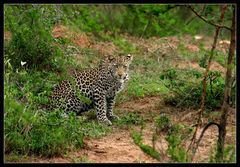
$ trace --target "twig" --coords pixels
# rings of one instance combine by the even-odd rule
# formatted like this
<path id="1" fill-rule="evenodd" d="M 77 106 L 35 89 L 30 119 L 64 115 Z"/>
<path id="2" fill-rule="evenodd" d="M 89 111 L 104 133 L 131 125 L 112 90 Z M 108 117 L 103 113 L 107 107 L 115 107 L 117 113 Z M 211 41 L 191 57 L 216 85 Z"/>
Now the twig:
<path id="1" fill-rule="evenodd" d="M 103 150 L 93 150 L 97 153 L 107 153 L 107 151 Z"/>
<path id="2" fill-rule="evenodd" d="M 187 25 L 194 20 L 197 16 L 196 14 L 195 16 L 190 19 L 186 24 Z M 201 16 L 204 10 L 205 10 L 206 6 L 203 6 L 201 13 Z"/>
<path id="3" fill-rule="evenodd" d="M 212 125 L 216 125 L 216 127 L 217 125 L 219 132 L 221 128 L 220 124 L 213 122 L 209 122 L 203 129 L 198 140 L 197 139 L 196 145 L 192 151 L 193 151 L 192 154 L 191 160 L 192 159 L 193 159 L 195 155 L 196 151 L 196 149 L 197 149 L 202 138 L 206 130 Z"/>
<path id="4" fill-rule="evenodd" d="M 172 45 L 171 47 L 171 45 L 167 39 L 167 43 L 170 48 L 175 52 L 176 51 L 175 47 L 174 49 Z"/>
<path id="5" fill-rule="evenodd" d="M 233 29 L 227 26 L 218 24 L 206 19 L 206 18 L 202 16 L 190 5 L 186 5 L 186 7 L 187 7 L 193 11 L 198 17 L 207 23 L 212 25 L 216 27 L 228 29 L 227 30 L 233 31 L 231 30 Z"/>

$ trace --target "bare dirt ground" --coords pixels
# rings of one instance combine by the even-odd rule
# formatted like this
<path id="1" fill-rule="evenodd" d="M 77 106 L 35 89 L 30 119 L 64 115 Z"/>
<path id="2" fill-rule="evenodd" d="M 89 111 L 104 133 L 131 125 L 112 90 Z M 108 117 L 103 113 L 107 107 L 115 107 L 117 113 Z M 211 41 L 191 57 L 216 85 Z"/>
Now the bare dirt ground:
<path id="1" fill-rule="evenodd" d="M 97 139 L 89 138 L 85 138 L 85 147 L 79 151 L 71 152 L 66 156 L 62 157 L 44 158 L 34 157 L 26 159 L 26 162 L 51 163 L 70 163 L 74 162 L 105 163 L 165 163 L 170 162 L 170 157 L 165 153 L 168 147 L 168 143 L 165 139 L 165 135 L 159 136 L 154 148 L 161 153 L 161 160 L 159 161 L 156 160 L 142 151 L 134 142 L 131 136 L 131 129 L 127 128 L 115 128 L 111 134 Z M 175 113 L 176 109 L 169 107 L 164 107 L 160 97 L 157 96 L 153 97 L 148 97 L 137 100 L 131 101 L 117 106 L 118 109 L 122 109 L 129 112 L 138 111 L 143 115 L 149 114 L 150 111 L 154 115 L 162 113 L 167 113 L 170 117 L 174 123 L 179 123 L 187 125 L 191 125 L 194 121 L 193 121 L 196 116 L 196 111 L 190 111 L 188 110 L 180 112 L 176 112 Z M 217 140 L 218 129 L 212 125 L 206 132 L 202 140 L 196 153 L 195 158 L 192 162 L 208 162 L 210 154 Z M 229 114 L 227 129 L 226 144 L 232 144 L 237 141 L 231 136 L 236 136 L 236 131 L 235 118 L 236 110 L 232 108 Z M 152 146 L 153 124 L 151 121 L 148 121 L 143 131 L 143 143 Z M 187 145 L 191 142 L 188 140 L 183 144 Z M 132 127 L 137 131 L 140 127 Z M 200 130 L 198 134 L 200 134 Z"/>

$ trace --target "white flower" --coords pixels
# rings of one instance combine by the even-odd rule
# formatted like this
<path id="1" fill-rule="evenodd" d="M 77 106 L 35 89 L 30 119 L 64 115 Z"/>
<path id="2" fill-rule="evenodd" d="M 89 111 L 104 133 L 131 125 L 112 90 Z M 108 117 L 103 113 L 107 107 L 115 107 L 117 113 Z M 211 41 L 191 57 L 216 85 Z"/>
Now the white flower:
<path id="1" fill-rule="evenodd" d="M 28 62 L 22 62 L 21 60 L 21 66 L 23 66 Z"/>
<path id="2" fill-rule="evenodd" d="M 195 35 L 194 38 L 197 40 L 199 40 L 203 38 L 203 37 L 199 35 Z"/>

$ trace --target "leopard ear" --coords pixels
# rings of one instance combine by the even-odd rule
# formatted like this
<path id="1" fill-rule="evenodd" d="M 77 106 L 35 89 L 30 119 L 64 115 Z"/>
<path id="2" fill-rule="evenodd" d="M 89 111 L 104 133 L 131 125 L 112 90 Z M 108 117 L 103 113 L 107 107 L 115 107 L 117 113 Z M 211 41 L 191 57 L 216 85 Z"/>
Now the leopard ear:
<path id="1" fill-rule="evenodd" d="M 113 55 L 109 55 L 105 57 L 107 58 L 106 59 L 110 62 L 112 62 L 116 60 L 116 57 L 115 59 Z"/>
<path id="2" fill-rule="evenodd" d="M 127 59 L 132 60 L 133 58 L 133 56 L 129 54 L 125 57 L 127 57 Z"/>

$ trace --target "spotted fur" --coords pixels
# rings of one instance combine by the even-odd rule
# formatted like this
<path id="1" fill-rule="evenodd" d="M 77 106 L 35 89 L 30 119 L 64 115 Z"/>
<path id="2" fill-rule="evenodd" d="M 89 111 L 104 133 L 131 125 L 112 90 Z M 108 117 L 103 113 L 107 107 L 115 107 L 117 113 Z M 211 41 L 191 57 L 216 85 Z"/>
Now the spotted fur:
<path id="1" fill-rule="evenodd" d="M 129 66 L 132 62 L 133 56 L 129 55 L 126 56 L 122 55 L 117 57 L 107 56 L 97 68 L 88 69 L 81 71 L 74 71 L 69 80 L 64 80 L 58 85 L 54 88 L 52 93 L 50 97 L 49 97 L 51 109 L 55 108 L 59 108 L 63 109 L 67 112 L 73 111 L 77 113 L 77 115 L 94 108 L 96 108 L 96 113 L 98 121 L 105 124 L 110 125 L 112 124 L 110 120 L 119 119 L 116 115 L 113 114 L 113 108 L 115 101 L 116 96 L 118 92 L 122 90 L 125 84 L 129 78 L 128 74 Z"/>

